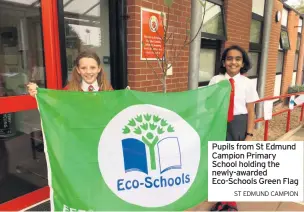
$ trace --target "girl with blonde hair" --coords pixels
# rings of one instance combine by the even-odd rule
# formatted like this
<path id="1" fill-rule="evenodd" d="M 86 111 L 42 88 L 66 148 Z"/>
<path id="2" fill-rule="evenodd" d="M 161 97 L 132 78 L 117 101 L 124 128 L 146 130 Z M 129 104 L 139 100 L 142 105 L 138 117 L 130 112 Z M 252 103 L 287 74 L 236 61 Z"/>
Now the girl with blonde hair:
<path id="1" fill-rule="evenodd" d="M 111 85 L 106 78 L 106 74 L 102 68 L 100 59 L 96 53 L 92 51 L 82 51 L 77 57 L 75 61 L 75 65 L 73 69 L 71 79 L 68 84 L 63 90 L 76 91 L 82 91 L 86 92 L 99 91 L 108 91 L 113 89 Z M 30 83 L 26 86 L 28 87 L 28 91 L 31 96 L 35 96 L 37 93 L 37 84 L 33 83 Z"/>

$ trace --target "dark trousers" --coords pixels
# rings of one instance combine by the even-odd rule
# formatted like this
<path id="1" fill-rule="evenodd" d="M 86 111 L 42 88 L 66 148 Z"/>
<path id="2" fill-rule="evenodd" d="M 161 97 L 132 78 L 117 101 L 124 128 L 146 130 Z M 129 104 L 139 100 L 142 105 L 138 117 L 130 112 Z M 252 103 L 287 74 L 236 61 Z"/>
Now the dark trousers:
<path id="1" fill-rule="evenodd" d="M 247 125 L 248 116 L 247 114 L 244 114 L 240 115 L 235 115 L 233 120 L 232 121 L 227 123 L 227 130 L 226 141 L 244 141 L 246 137 Z"/>

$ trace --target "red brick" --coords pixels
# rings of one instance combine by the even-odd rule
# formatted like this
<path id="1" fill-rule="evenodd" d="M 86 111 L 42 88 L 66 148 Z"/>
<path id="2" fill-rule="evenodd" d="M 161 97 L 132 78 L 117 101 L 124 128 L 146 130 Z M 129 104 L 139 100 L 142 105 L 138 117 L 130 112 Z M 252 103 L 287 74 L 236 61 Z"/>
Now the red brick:
<path id="1" fill-rule="evenodd" d="M 292 80 L 293 70 L 295 55 L 297 37 L 298 31 L 297 33 L 298 29 L 299 28 L 293 27 L 298 25 L 298 17 L 294 11 L 289 11 L 288 18 L 288 24 L 287 29 L 289 37 L 290 44 L 290 48 L 285 55 L 284 60 L 285 60 L 284 69 L 283 73 L 282 80 L 281 94 L 286 94 L 289 86 L 291 85 Z"/>

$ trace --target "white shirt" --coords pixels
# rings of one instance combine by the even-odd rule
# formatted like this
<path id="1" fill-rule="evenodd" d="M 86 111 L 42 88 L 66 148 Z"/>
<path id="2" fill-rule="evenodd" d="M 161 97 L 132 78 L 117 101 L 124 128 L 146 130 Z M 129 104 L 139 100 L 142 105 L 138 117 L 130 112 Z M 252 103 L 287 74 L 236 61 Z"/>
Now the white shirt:
<path id="1" fill-rule="evenodd" d="M 97 79 L 94 83 L 90 84 L 89 84 L 84 81 L 82 81 L 81 87 L 83 91 L 90 91 L 88 89 L 90 85 L 92 85 L 94 89 L 94 91 L 99 91 L 99 87 L 97 81 Z"/>
<path id="2" fill-rule="evenodd" d="M 259 97 L 255 87 L 252 81 L 248 78 L 240 74 L 235 75 L 233 78 L 235 82 L 234 84 L 235 86 L 234 108 L 234 115 L 247 114 L 248 112 L 246 107 L 246 103 L 251 103 L 256 101 L 259 100 Z M 227 73 L 224 75 L 220 74 L 220 75 L 215 76 L 210 80 L 209 85 L 215 84 L 223 80 L 228 80 L 231 78 Z"/>

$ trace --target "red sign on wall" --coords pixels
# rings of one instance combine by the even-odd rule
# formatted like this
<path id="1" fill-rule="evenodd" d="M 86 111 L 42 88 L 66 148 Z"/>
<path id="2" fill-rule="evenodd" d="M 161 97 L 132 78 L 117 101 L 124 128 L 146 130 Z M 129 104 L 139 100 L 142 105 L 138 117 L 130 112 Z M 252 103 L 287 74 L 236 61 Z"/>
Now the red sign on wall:
<path id="1" fill-rule="evenodd" d="M 164 52 L 164 46 L 163 41 L 164 31 L 163 24 L 165 20 L 165 19 L 161 17 L 161 12 L 144 8 L 141 8 L 141 60 L 157 60 L 157 58 L 162 59 Z"/>

